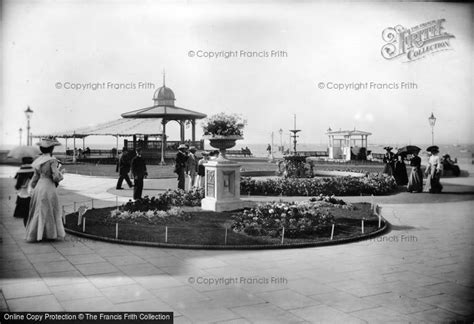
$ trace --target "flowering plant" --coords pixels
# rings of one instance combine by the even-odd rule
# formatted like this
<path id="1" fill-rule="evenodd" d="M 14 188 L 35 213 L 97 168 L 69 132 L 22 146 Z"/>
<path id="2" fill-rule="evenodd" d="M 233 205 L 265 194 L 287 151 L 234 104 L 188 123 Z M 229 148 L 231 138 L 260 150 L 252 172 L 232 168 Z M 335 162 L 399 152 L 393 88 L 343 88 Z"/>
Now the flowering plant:
<path id="1" fill-rule="evenodd" d="M 316 233 L 326 227 L 331 225 L 335 220 L 329 209 L 334 204 L 324 201 L 308 201 L 304 202 L 294 202 L 290 203 L 276 202 L 263 203 L 254 208 L 249 209 L 233 216 L 233 221 L 232 228 L 234 232 L 242 232 L 254 236 L 262 236 L 279 237 L 283 228 L 285 228 L 285 236 L 294 238 Z"/>
<path id="2" fill-rule="evenodd" d="M 233 136 L 243 136 L 243 129 L 247 122 L 240 116 L 236 114 L 231 114 L 219 113 L 208 118 L 204 120 L 202 125 L 204 133 L 204 135 L 210 135 Z"/>
<path id="3" fill-rule="evenodd" d="M 133 212 L 138 211 L 143 212 L 151 210 L 159 210 L 164 211 L 169 209 L 173 206 L 200 206 L 201 201 L 204 197 L 204 189 L 200 188 L 194 188 L 194 189 L 187 191 L 179 189 L 173 190 L 168 190 L 156 196 L 151 197 L 147 196 L 135 201 L 130 201 L 121 207 L 125 211 Z"/>
<path id="4" fill-rule="evenodd" d="M 175 220 L 185 220 L 186 215 L 179 207 L 173 207 L 166 211 L 162 210 L 136 211 L 132 212 L 125 210 L 120 210 L 116 209 L 111 211 L 109 218 L 110 222 L 131 223 L 143 223 L 143 222 L 151 224 L 162 224 L 171 222 Z"/>
<path id="5" fill-rule="evenodd" d="M 325 195 L 330 195 L 347 196 L 365 194 L 383 195 L 393 192 L 397 187 L 394 177 L 383 174 L 371 173 L 363 177 L 354 177 L 348 176 L 342 177 L 320 178 L 283 178 L 260 180 L 242 177 L 240 184 L 241 194 L 264 195 L 306 196 Z"/>

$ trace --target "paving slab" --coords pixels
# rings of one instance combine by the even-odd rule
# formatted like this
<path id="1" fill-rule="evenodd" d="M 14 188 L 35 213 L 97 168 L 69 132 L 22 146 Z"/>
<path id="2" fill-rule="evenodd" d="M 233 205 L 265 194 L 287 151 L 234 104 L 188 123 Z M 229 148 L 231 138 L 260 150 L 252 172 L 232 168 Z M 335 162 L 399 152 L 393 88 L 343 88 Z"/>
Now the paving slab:
<path id="1" fill-rule="evenodd" d="M 0 234 L 2 238 L 0 262 L 0 288 L 5 296 L 2 308 L 29 311 L 39 310 L 98 311 L 144 310 L 175 311 L 176 323 L 203 322 L 241 323 L 268 322 L 274 323 L 337 322 L 359 323 L 364 322 L 427 322 L 450 320 L 464 320 L 473 315 L 474 282 L 471 269 L 473 258 L 472 211 L 474 207 L 474 200 L 460 191 L 435 197 L 426 193 L 419 196 L 405 194 L 375 198 L 382 206 L 383 214 L 393 226 L 391 231 L 377 239 L 336 246 L 283 250 L 231 251 L 168 249 L 121 245 L 78 238 L 68 235 L 66 239 L 53 242 L 27 243 L 24 239 L 25 230 L 21 220 L 13 218 L 14 200 L 13 179 L 8 176 L 0 181 Z M 108 189 L 115 185 L 115 180 L 69 174 L 59 189 L 61 204 L 71 205 L 76 201 L 94 201 L 95 206 L 114 206 L 116 195 Z M 262 278 L 283 277 L 283 284 L 239 283 L 207 285 L 189 281 L 202 276 L 209 279 L 230 278 Z M 169 181 L 155 180 L 154 185 L 165 188 Z M 371 197 L 346 197 L 347 201 L 367 200 Z M 471 186 L 474 178 L 463 179 L 463 184 Z M 0 165 L 0 174 L 8 174 L 8 169 Z M 455 188 L 457 181 L 450 179 L 449 188 Z M 119 197 L 119 202 L 128 201 L 128 197 Z M 270 200 L 275 198 L 252 197 L 256 199 Z"/>

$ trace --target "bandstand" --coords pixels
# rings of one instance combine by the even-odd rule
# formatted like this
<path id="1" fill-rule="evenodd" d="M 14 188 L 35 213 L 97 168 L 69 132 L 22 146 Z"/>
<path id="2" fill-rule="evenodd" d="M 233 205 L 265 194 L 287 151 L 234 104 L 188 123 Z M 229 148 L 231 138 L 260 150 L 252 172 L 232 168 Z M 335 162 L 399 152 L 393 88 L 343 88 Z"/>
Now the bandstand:
<path id="1" fill-rule="evenodd" d="M 148 161 L 158 161 L 163 164 L 166 158 L 173 158 L 179 145 L 183 143 L 195 147 L 199 150 L 204 150 L 204 140 L 196 140 L 196 120 L 206 118 L 206 114 L 175 106 L 175 93 L 165 85 L 165 76 L 163 76 L 163 86 L 156 90 L 152 98 L 154 105 L 149 107 L 138 109 L 121 114 L 122 118 L 115 120 L 90 126 L 64 131 L 33 135 L 32 137 L 38 138 L 49 136 L 66 139 L 66 154 L 72 156 L 73 162 L 79 157 L 86 160 L 101 159 L 114 159 L 122 147 L 119 143 L 119 137 L 125 138 L 122 146 L 131 151 L 138 147 L 142 148 L 142 154 Z M 116 147 L 112 149 L 95 149 L 88 155 L 84 154 L 80 157 L 76 152 L 83 152 L 86 147 L 85 139 L 89 136 L 116 136 Z M 171 121 L 176 121 L 180 128 L 180 135 L 179 140 L 170 140 L 166 133 L 166 127 Z M 73 139 L 73 149 L 68 150 L 67 139 Z M 186 138 L 186 130 L 187 126 L 191 126 L 191 136 Z M 82 139 L 82 149 L 76 146 L 76 139 Z"/>
<path id="2" fill-rule="evenodd" d="M 160 141 L 150 141 L 146 138 L 140 139 L 142 141 L 139 146 L 144 150 L 144 154 L 151 150 L 160 152 L 161 163 L 164 163 L 164 159 L 167 151 L 171 150 L 175 152 L 180 143 L 185 143 L 191 146 L 195 146 L 199 150 L 205 149 L 202 140 L 196 142 L 196 120 L 207 117 L 205 114 L 175 106 L 175 97 L 174 93 L 170 88 L 166 87 L 165 80 L 165 76 L 163 76 L 163 86 L 156 90 L 153 97 L 154 104 L 153 106 L 132 111 L 121 114 L 122 118 L 133 119 L 154 119 L 159 118 L 161 121 L 162 132 Z M 180 127 L 180 141 L 167 141 L 166 126 L 170 121 L 176 121 Z M 191 139 L 186 140 L 185 135 L 185 129 L 187 125 L 191 125 Z M 133 147 L 137 146 L 137 140 L 134 136 Z M 130 146 L 128 142 L 125 142 L 125 147 Z"/>

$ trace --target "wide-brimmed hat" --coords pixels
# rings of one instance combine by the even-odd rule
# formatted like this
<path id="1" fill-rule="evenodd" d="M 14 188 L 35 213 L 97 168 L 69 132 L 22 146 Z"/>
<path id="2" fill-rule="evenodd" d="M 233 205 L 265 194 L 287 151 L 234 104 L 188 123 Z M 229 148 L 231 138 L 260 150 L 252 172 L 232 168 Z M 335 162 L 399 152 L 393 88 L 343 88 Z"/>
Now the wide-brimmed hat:
<path id="1" fill-rule="evenodd" d="M 187 149 L 187 146 L 185 144 L 181 144 L 178 146 L 178 150 L 185 149 Z"/>
<path id="2" fill-rule="evenodd" d="M 425 150 L 432 153 L 438 153 L 439 151 L 439 147 L 435 145 L 431 146 L 430 146 Z"/>
<path id="3" fill-rule="evenodd" d="M 393 149 L 393 147 L 387 146 L 383 148 L 388 151 L 389 151 Z"/>
<path id="4" fill-rule="evenodd" d="M 42 138 L 40 142 L 36 144 L 39 145 L 40 147 L 47 148 L 48 148 L 52 146 L 58 146 L 62 144 L 54 138 L 50 137 L 48 138 Z"/>

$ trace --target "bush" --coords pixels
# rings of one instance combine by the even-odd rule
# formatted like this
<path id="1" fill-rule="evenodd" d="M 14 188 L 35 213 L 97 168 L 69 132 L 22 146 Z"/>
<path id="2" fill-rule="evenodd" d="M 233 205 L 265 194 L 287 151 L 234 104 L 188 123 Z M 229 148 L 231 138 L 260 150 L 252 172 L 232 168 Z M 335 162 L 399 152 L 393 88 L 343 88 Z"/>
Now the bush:
<path id="1" fill-rule="evenodd" d="M 112 210 L 107 218 L 107 223 L 114 223 L 137 224 L 141 224 L 146 223 L 155 225 L 166 224 L 172 223 L 179 220 L 186 220 L 190 217 L 189 214 L 185 214 L 179 207 L 173 207 L 166 211 L 162 210 L 136 211 L 132 212 L 123 210 Z"/>
<path id="2" fill-rule="evenodd" d="M 263 236 L 278 237 L 282 235 L 282 228 L 285 227 L 285 237 L 292 238 L 297 238 L 302 236 L 314 234 L 330 225 L 334 223 L 335 219 L 329 210 L 331 207 L 348 208 L 352 208 L 352 205 L 341 204 L 340 202 L 336 205 L 326 201 L 326 198 L 316 198 L 312 201 L 292 203 L 272 202 L 261 204 L 254 208 L 246 210 L 241 213 L 233 215 L 233 221 L 232 228 L 234 232 L 242 232 L 251 236 Z"/>
<path id="3" fill-rule="evenodd" d="M 383 174 L 371 173 L 363 177 L 352 177 L 348 176 L 344 177 L 316 178 L 284 178 L 260 180 L 249 178 L 242 178 L 240 187 L 241 189 L 241 194 L 262 195 L 267 195 L 274 196 L 278 195 L 291 196 L 299 196 L 332 195 L 345 196 L 365 194 L 383 195 L 393 192 L 397 187 L 396 183 L 393 177 Z"/>
<path id="4" fill-rule="evenodd" d="M 146 196 L 141 199 L 134 201 L 131 200 L 121 207 L 122 211 L 134 212 L 139 211 L 144 212 L 154 210 L 164 211 L 168 210 L 173 206 L 179 207 L 182 206 L 200 206 L 201 201 L 204 197 L 204 189 L 198 188 L 200 189 L 193 189 L 189 191 L 185 191 L 180 189 L 173 190 L 169 190 L 161 194 L 152 197 Z"/>

